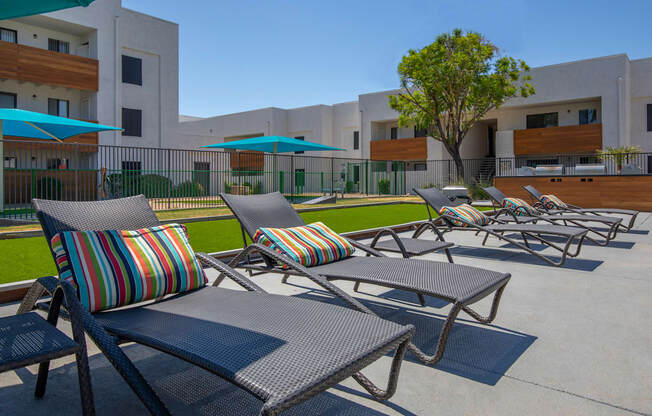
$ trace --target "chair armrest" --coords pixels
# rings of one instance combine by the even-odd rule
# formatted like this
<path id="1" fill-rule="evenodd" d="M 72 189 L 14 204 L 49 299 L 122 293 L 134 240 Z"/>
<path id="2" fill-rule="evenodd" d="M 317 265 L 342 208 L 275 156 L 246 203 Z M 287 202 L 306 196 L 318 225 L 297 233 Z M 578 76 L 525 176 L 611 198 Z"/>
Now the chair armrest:
<path id="1" fill-rule="evenodd" d="M 387 257 L 386 255 L 375 249 L 371 247 L 349 238 L 343 237 L 344 238 L 351 244 L 355 247 L 375 257 Z"/>
<path id="2" fill-rule="evenodd" d="M 378 242 L 379 238 L 385 235 L 389 235 L 393 238 L 397 245 L 401 253 L 404 258 L 409 258 L 409 255 L 403 243 L 398 235 L 395 231 L 390 228 L 383 228 L 375 235 L 369 247 L 370 248 L 375 249 L 376 243 Z"/>
<path id="3" fill-rule="evenodd" d="M 293 270 L 299 275 L 304 276 L 311 280 L 329 292 L 341 299 L 351 308 L 367 313 L 374 314 L 372 311 L 338 287 L 329 282 L 324 276 L 311 272 L 308 268 L 285 256 L 269 248 L 259 244 L 251 244 L 240 252 L 231 262 L 229 265 L 234 266 L 238 264 L 251 253 L 257 252 L 270 258 L 280 263 L 287 265 L 288 269 L 281 270 Z M 278 269 L 273 269 L 274 272 L 278 272 Z"/>
<path id="4" fill-rule="evenodd" d="M 424 232 L 428 229 L 430 229 L 436 234 L 439 241 L 445 242 L 443 234 L 435 223 L 435 221 L 426 221 L 417 227 L 415 231 L 412 236 L 412 238 L 418 238 Z"/>
<path id="5" fill-rule="evenodd" d="M 204 253 L 196 253 L 196 256 L 202 264 L 206 265 L 220 272 L 220 275 L 224 275 L 249 291 L 253 291 L 267 293 L 252 281 L 244 276 L 243 275 L 224 263 Z M 217 286 L 218 280 L 212 285 Z"/>

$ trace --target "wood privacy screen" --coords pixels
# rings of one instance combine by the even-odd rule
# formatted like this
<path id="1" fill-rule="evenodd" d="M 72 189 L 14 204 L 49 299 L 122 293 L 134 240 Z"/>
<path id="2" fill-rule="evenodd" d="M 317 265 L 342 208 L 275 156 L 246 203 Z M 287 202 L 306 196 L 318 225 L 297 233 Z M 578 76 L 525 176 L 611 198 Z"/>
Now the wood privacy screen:
<path id="1" fill-rule="evenodd" d="M 593 153 L 598 149 L 602 149 L 602 124 L 588 124 L 582 125 L 514 130 L 514 153 L 516 156 L 527 155 L 543 155 L 577 153 Z"/>
<path id="2" fill-rule="evenodd" d="M 427 159 L 427 137 L 419 137 L 413 138 L 389 140 L 375 140 L 370 142 L 370 152 L 371 160 L 382 161 L 398 161 L 423 160 Z"/>
<path id="3" fill-rule="evenodd" d="M 0 78 L 31 82 L 90 91 L 98 91 L 98 70 L 99 64 L 97 60 L 23 45 L 0 41 Z"/>
<path id="4" fill-rule="evenodd" d="M 627 175 L 617 176 L 586 176 L 536 177 L 495 177 L 494 182 L 496 187 L 509 197 L 518 197 L 527 201 L 531 199 L 521 186 L 531 185 L 544 194 L 554 194 L 566 202 L 587 208 L 614 208 L 631 209 L 643 211 L 652 211 L 652 176 L 638 175 Z"/>

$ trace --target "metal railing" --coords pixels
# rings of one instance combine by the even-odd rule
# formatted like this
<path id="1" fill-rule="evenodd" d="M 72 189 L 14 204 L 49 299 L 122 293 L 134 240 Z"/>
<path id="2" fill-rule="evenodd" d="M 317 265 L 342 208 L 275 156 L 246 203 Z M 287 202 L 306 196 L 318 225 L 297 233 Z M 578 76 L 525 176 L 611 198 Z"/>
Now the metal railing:
<path id="1" fill-rule="evenodd" d="M 652 153 L 641 152 L 631 154 L 622 158 L 617 158 L 613 156 L 598 157 L 596 153 L 590 154 L 556 155 L 546 156 L 523 156 L 506 158 L 502 157 L 496 159 L 496 176 L 522 176 L 537 175 L 536 168 L 547 166 L 559 166 L 562 170 L 561 176 L 582 175 L 606 175 L 633 174 L 648 175 L 652 174 Z"/>
<path id="2" fill-rule="evenodd" d="M 251 152 L 232 152 L 205 150 L 166 149 L 18 140 L 5 139 L 3 143 L 4 153 L 3 169 L 4 189 L 4 203 L 0 212 L 0 218 L 33 219 L 30 199 L 35 198 L 87 201 L 145 194 L 154 210 L 209 208 L 224 206 L 218 193 L 253 194 L 279 191 L 292 201 L 299 202 L 325 194 L 370 195 L 403 195 L 410 192 L 413 187 L 442 186 L 458 181 L 457 168 L 452 160 L 432 160 L 421 163 L 412 163 L 409 171 L 405 162 L 310 156 L 291 154 L 267 154 Z M 464 182 L 491 181 L 497 164 L 493 158 L 464 160 Z"/>

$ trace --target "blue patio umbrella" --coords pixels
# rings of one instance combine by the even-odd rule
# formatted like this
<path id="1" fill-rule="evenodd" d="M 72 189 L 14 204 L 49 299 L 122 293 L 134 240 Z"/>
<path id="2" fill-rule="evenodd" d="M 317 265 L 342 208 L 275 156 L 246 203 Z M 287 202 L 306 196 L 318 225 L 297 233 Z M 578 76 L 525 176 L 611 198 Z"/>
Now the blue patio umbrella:
<path id="1" fill-rule="evenodd" d="M 344 149 L 334 147 L 312 142 L 300 140 L 293 138 L 281 136 L 263 136 L 261 137 L 250 138 L 204 146 L 201 147 L 210 148 L 237 149 L 243 150 L 260 151 L 270 153 L 282 153 L 300 151 L 343 151 Z"/>
<path id="2" fill-rule="evenodd" d="M 39 113 L 18 109 L 0 109 L 0 140 L 3 140 L 4 135 L 38 139 L 55 140 L 60 142 L 66 138 L 80 134 L 111 130 L 121 130 L 120 128 Z M 4 194 L 4 161 L 0 164 L 0 196 Z M 0 161 L 4 160 L 4 145 L 0 144 Z M 4 197 L 0 197 L 0 211 L 4 206 Z"/>
<path id="3" fill-rule="evenodd" d="M 45 13 L 68 8 L 80 6 L 86 7 L 95 0 L 0 0 L 0 20 L 25 16 Z"/>

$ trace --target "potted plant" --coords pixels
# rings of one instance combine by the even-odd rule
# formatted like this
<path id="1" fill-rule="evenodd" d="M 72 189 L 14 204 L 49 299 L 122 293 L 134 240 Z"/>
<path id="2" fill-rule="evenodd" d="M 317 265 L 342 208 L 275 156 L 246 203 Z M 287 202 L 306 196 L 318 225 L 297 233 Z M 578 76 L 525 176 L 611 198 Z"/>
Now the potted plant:
<path id="1" fill-rule="evenodd" d="M 605 149 L 598 149 L 597 152 L 598 158 L 602 161 L 610 160 L 614 160 L 617 166 L 617 173 L 620 174 L 624 162 L 629 163 L 631 156 L 642 152 L 642 149 L 639 147 L 634 145 L 632 146 L 608 147 Z"/>

